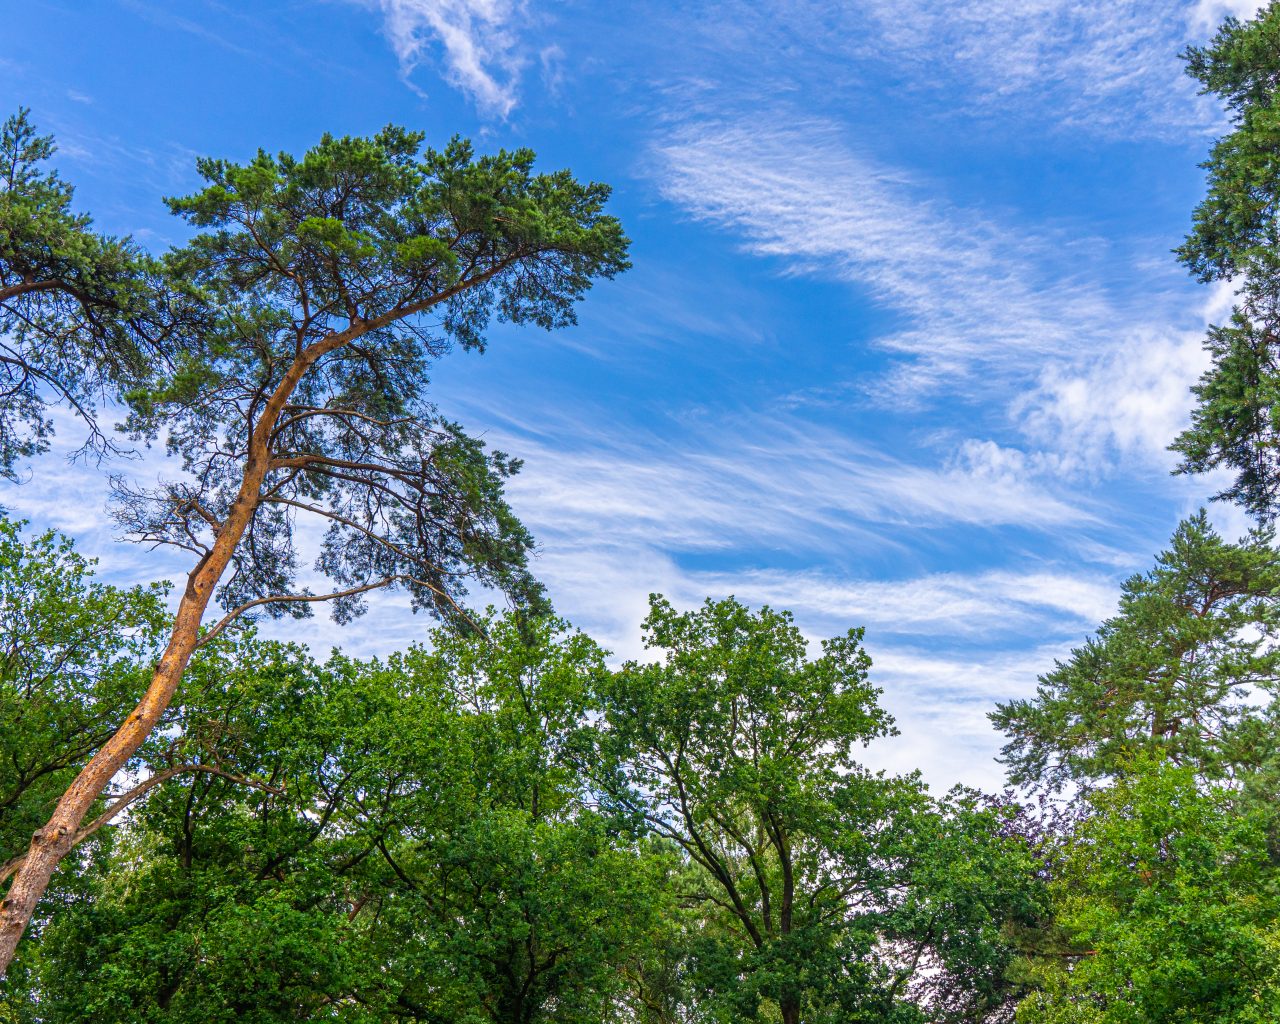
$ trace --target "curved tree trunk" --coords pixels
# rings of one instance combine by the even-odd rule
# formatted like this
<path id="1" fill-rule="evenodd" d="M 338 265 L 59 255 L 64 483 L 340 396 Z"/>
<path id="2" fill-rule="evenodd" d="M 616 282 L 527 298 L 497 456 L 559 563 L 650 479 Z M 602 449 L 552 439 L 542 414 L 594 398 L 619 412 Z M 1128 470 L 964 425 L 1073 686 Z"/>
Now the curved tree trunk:
<path id="1" fill-rule="evenodd" d="M 74 847 L 76 834 L 84 818 L 110 782 L 141 747 L 170 704 L 200 639 L 200 626 L 214 592 L 260 502 L 261 486 L 268 470 L 267 439 L 281 408 L 296 382 L 289 374 L 268 405 L 268 411 L 255 428 L 241 488 L 226 520 L 218 529 L 213 548 L 190 573 L 169 640 L 144 696 L 112 737 L 99 749 L 62 796 L 48 822 L 34 834 L 26 858 L 0 904 L 0 977 L 6 973 L 20 940 L 61 859 Z"/>
<path id="2" fill-rule="evenodd" d="M 377 329 L 425 311 L 491 279 L 516 262 L 515 256 L 440 292 L 368 320 L 353 319 L 345 330 L 333 332 L 299 352 L 274 388 L 250 434 L 241 485 L 225 521 L 214 526 L 215 544 L 190 573 L 169 641 L 144 696 L 127 719 L 83 769 L 59 801 L 49 821 L 34 834 L 25 860 L 0 905 L 0 977 L 4 976 L 22 936 L 61 859 L 74 847 L 78 827 L 113 777 L 129 762 L 168 708 L 200 639 L 200 626 L 218 584 L 261 502 L 263 484 L 271 467 L 272 437 L 283 410 L 304 376 L 324 356 Z"/>
<path id="3" fill-rule="evenodd" d="M 0 905 L 0 974 L 6 972 L 21 937 L 60 860 L 70 851 L 82 821 L 111 780 L 136 753 L 169 706 L 199 640 L 199 627 L 214 590 L 234 551 L 234 541 L 222 553 L 224 532 L 211 555 L 192 572 L 178 611 L 171 637 L 144 696 L 122 725 L 86 765 L 60 799 L 49 821 L 34 834 L 26 859 Z"/>

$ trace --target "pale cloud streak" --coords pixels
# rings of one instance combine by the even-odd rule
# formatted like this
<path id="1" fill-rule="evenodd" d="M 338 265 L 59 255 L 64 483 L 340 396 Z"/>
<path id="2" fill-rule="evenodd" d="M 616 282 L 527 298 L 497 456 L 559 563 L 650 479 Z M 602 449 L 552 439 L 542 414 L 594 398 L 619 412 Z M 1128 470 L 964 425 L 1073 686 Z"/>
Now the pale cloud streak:
<path id="1" fill-rule="evenodd" d="M 364 0 L 377 6 L 384 16 L 384 30 L 408 83 L 414 72 L 431 58 L 431 51 L 438 46 L 442 52 L 445 80 L 471 97 L 482 112 L 506 118 L 518 103 L 518 76 L 525 61 L 519 52 L 516 27 L 523 10 L 522 0 Z"/>
<path id="2" fill-rule="evenodd" d="M 535 438 L 489 434 L 485 438 L 503 450 L 519 452 L 529 467 L 511 485 L 521 510 L 543 535 L 549 532 L 579 536 L 605 528 L 610 538 L 656 538 L 666 550 L 722 550 L 755 543 L 788 550 L 845 549 L 859 537 L 885 543 L 875 527 L 1006 526 L 1046 530 L 1089 524 L 1095 517 L 1087 507 L 1067 501 L 1040 487 L 986 442 L 963 443 L 944 465 L 933 467 L 907 463 L 827 429 L 774 417 L 769 422 L 718 423 L 717 440 L 693 438 L 678 443 L 627 432 L 625 439 L 579 424 Z"/>
<path id="3" fill-rule="evenodd" d="M 899 580 L 852 579 L 825 572 L 750 571 L 733 574 L 700 574 L 695 589 L 712 594 L 732 593 L 752 605 L 764 604 L 794 610 L 813 626 L 821 622 L 828 630 L 863 624 L 874 638 L 898 635 L 978 639 L 1036 630 L 1060 631 L 1070 624 L 1081 630 L 1091 628 L 1114 611 L 1116 599 L 1115 581 L 1105 574 L 1034 568 L 1020 571 L 1005 570 L 930 574 Z"/>
<path id="4" fill-rule="evenodd" d="M 891 560 L 910 564 L 911 540 L 957 528 L 1038 531 L 1052 535 L 1097 523 L 1092 508 L 1060 498 L 1024 473 L 1010 454 L 983 442 L 963 442 L 936 467 L 909 464 L 824 429 L 779 415 L 760 420 L 719 421 L 713 435 L 671 441 L 632 430 L 605 431 L 585 423 L 538 415 L 539 433 L 512 423 L 485 432 L 487 442 L 523 457 L 526 469 L 511 484 L 511 503 L 541 543 L 535 568 L 564 612 L 625 657 L 638 653 L 638 627 L 649 591 L 661 591 L 687 602 L 734 592 L 753 603 L 768 601 L 841 629 L 866 621 L 900 633 L 919 635 L 931 629 L 958 635 L 1022 626 L 1039 630 L 1050 620 L 1080 621 L 1105 606 L 1105 581 L 1090 572 L 1073 578 L 1045 566 L 1010 576 L 986 573 L 971 581 L 961 575 L 902 580 L 881 588 L 865 581 L 852 582 L 832 566 Z M 688 568 L 689 559 L 740 562 L 755 566 L 731 571 Z M 465 419 L 492 422 L 494 416 L 474 411 Z M 780 560 L 793 569 L 770 569 Z"/>
<path id="5" fill-rule="evenodd" d="M 777 260 L 788 273 L 818 273 L 870 291 L 876 300 L 906 315 L 907 325 L 878 339 L 878 345 L 911 358 L 901 369 L 895 397 L 973 382 L 979 370 L 988 383 L 1002 387 L 1012 373 L 1102 338 L 1113 312 L 1099 288 L 1041 270 L 1039 264 L 1053 251 L 1049 245 L 1004 230 L 985 218 L 930 198 L 920 184 L 851 150 L 838 127 L 824 122 L 789 123 L 781 115 L 746 122 L 698 123 L 686 126 L 656 149 L 663 165 L 661 187 L 666 196 L 698 218 L 734 231 L 752 254 Z"/>
<path id="6" fill-rule="evenodd" d="M 1197 27 L 1199 12 L 1181 4 L 1147 0 L 1107 0 L 1082 4 L 1076 0 L 1011 0 L 995 6 L 986 0 L 961 0 L 940 4 L 925 0 L 868 0 L 867 7 L 894 51 L 912 60 L 927 75 L 927 65 L 943 55 L 947 66 L 964 74 L 989 105 L 1053 96 L 1060 122 L 1092 131 L 1131 130 L 1160 133 L 1172 126 L 1206 121 L 1203 106 L 1195 101 L 1193 84 L 1182 75 L 1177 56 Z"/>
<path id="7" fill-rule="evenodd" d="M 1058 470 L 1083 471 L 1105 465 L 1116 457 L 1160 471 L 1171 471 L 1178 458 L 1167 448 L 1188 423 L 1194 400 L 1189 388 L 1209 366 L 1210 358 L 1204 347 L 1205 328 L 1228 320 L 1236 293 L 1230 282 L 1220 282 L 1206 294 L 1197 331 L 1140 324 L 1126 326 L 1111 343 L 1073 363 L 1053 362 L 1043 370 L 1037 386 L 1014 399 L 1012 408 L 1028 438 L 1059 451 Z"/>
<path id="8" fill-rule="evenodd" d="M 1172 136 L 1211 128 L 1218 117 L 1211 102 L 1198 98 L 1177 57 L 1189 43 L 1203 42 L 1225 15 L 1251 16 L 1258 6 L 1250 0 L 1007 0 L 995 5 L 986 0 L 857 0 L 735 0 L 702 17 L 699 8 L 686 6 L 680 16 L 700 19 L 707 48 L 736 44 L 748 56 L 766 37 L 778 40 L 780 51 L 805 53 L 805 67 L 779 62 L 768 69 L 770 85 L 804 76 L 854 82 L 863 67 L 888 68 L 916 95 L 943 99 L 945 113 L 965 116 L 1034 118 L 1045 124 L 1096 135 Z"/>
<path id="9" fill-rule="evenodd" d="M 1220 24 L 1225 17 L 1230 16 L 1243 20 L 1251 18 L 1265 5 L 1256 0 L 1197 0 L 1191 19 L 1192 25 L 1202 34 L 1209 34 Z"/>

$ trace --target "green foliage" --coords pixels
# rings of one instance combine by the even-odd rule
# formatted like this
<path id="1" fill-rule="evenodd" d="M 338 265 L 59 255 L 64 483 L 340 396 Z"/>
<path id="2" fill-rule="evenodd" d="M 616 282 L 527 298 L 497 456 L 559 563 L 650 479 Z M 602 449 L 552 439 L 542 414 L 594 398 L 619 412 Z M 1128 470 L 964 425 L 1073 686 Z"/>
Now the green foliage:
<path id="1" fill-rule="evenodd" d="M 143 672 L 156 652 L 168 620 L 164 607 L 165 586 L 157 585 L 121 590 L 94 580 L 94 562 L 76 553 L 70 540 L 50 532 L 33 537 L 25 536 L 22 524 L 0 518 L 0 719 L 5 725 L 0 731 L 0 862 L 25 850 L 31 834 L 47 817 L 49 807 L 96 748 L 115 727 L 120 708 L 134 701 L 144 685 Z"/>
<path id="2" fill-rule="evenodd" d="M 1018 1024 L 1265 1024 L 1280 1016 L 1280 977 L 1275 956 L 1280 946 L 1280 889 L 1274 866 L 1266 854 L 1262 823 L 1256 813 L 1241 813 L 1229 790 L 1199 787 L 1193 770 L 1145 755 L 1134 761 L 1124 779 L 1090 798 L 1091 813 L 1069 839 L 1066 860 L 1053 886 L 1061 924 L 1070 942 L 1067 953 L 1038 961 L 1042 991 L 1024 1002 L 1017 1015 Z"/>
<path id="3" fill-rule="evenodd" d="M 1041 913 L 1036 870 L 1012 809 L 963 792 L 932 801 L 916 779 L 887 779 L 859 767 L 850 748 L 893 728 L 875 702 L 857 632 L 830 641 L 816 660 L 787 616 L 722 602 L 685 615 L 657 601 L 647 628 L 671 654 L 665 663 L 609 669 L 598 645 L 554 618 L 489 614 L 470 635 L 438 629 L 430 644 L 378 662 L 333 655 L 321 664 L 300 648 L 232 630 L 198 652 L 165 726 L 136 758 L 139 775 L 182 767 L 108 828 L 10 979 L 0 1019 L 38 1022 L 369 1021 L 478 1024 L 773 1021 L 968 1021 L 1006 1005 L 1018 990 L 1008 982 L 1010 925 Z M 39 583 L 41 609 L 51 608 L 67 571 Z M 63 707 L 68 723 L 86 708 Z"/>
<path id="4" fill-rule="evenodd" d="M 1202 91 L 1219 97 L 1231 115 L 1232 129 L 1215 144 L 1207 162 L 1208 194 L 1195 211 L 1193 229 L 1177 253 L 1184 264 L 1203 281 L 1234 280 L 1240 294 L 1229 325 L 1210 327 L 1207 346 L 1214 362 L 1194 390 L 1198 400 L 1191 425 L 1172 446 L 1183 455 L 1182 471 L 1203 472 L 1223 466 L 1235 472 L 1233 483 L 1221 494 L 1267 520 L 1274 516 L 1280 491 L 1280 464 L 1276 457 L 1280 409 L 1276 402 L 1277 380 L 1276 349 L 1280 318 L 1280 238 L 1275 213 L 1280 186 L 1280 168 L 1273 157 L 1280 134 L 1280 77 L 1275 56 L 1280 35 L 1280 4 L 1271 2 L 1250 22 L 1228 17 L 1209 46 L 1190 48 L 1185 55 L 1188 72 L 1202 84 Z"/>
<path id="5" fill-rule="evenodd" d="M 1051 885 L 1052 918 L 1025 934 L 1024 981 L 1036 990 L 1019 1007 L 1017 1020 L 1026 1024 L 1199 1024 L 1272 1021 L 1280 1010 L 1275 954 L 1280 947 L 1276 791 L 1277 576 L 1280 560 L 1270 530 L 1256 530 L 1237 544 L 1224 542 L 1201 513 L 1182 523 L 1152 570 L 1125 583 L 1118 613 L 1089 642 L 1043 677 L 1035 698 L 1003 704 L 991 719 L 1011 736 L 1004 753 L 1013 782 L 1066 796 L 1069 813 L 1048 817 L 1041 841 Z"/>
<path id="6" fill-rule="evenodd" d="M 320 665 L 299 649 L 240 635 L 209 647 L 192 666 L 175 721 L 187 758 L 204 751 L 223 768 L 264 783 L 256 789 L 215 773 L 172 779 L 137 810 L 120 837 L 108 870 L 95 874 L 90 891 L 60 912 L 39 949 L 35 981 L 43 1021 L 318 1021 L 593 1022 L 605 1019 L 625 980 L 619 968 L 655 930 L 666 858 L 649 855 L 587 803 L 572 764 L 585 725 L 582 712 L 593 678 L 604 670 L 599 648 L 553 621 L 491 619 L 486 638 L 436 633 L 433 651 L 414 649 L 385 663 L 353 661 L 336 654 Z"/>
<path id="7" fill-rule="evenodd" d="M 606 673 L 600 648 L 554 619 L 490 618 L 485 637 L 436 634 L 432 653 L 413 652 L 400 663 L 407 674 L 436 681 L 459 707 L 474 712 L 462 797 L 450 797 L 451 821 L 436 834 L 419 833 L 386 856 L 416 917 L 433 921 L 437 930 L 428 946 L 405 949 L 397 968 L 408 980 L 402 1002 L 427 1007 L 442 1020 L 589 1023 L 604 1019 L 623 982 L 617 969 L 654 928 L 663 858 L 643 857 L 620 822 L 596 812 L 581 779 L 580 759 L 591 747 L 591 730 L 584 717 L 592 691 Z"/>
<path id="8" fill-rule="evenodd" d="M 132 242 L 95 234 L 89 216 L 72 211 L 73 188 L 54 171 L 44 169 L 55 150 L 51 137 L 39 135 L 23 108 L 0 126 L 0 476 L 16 481 L 16 462 L 46 449 L 53 429 L 49 400 L 77 411 L 92 433 L 90 444 L 100 448 L 112 446 L 95 421 L 96 409 L 103 399 L 136 385 L 162 336 L 153 316 L 152 268 Z"/>
<path id="9" fill-rule="evenodd" d="M 989 717 L 1010 739 L 1003 752 L 1012 782 L 1056 791 L 1068 786 L 1089 788 L 1123 775 L 1136 756 L 1151 751 L 1196 768 L 1205 778 L 1230 778 L 1257 768 L 1275 756 L 1274 713 L 1256 697 L 1274 695 L 1280 666 L 1280 630 L 1276 595 L 1280 587 L 1280 559 L 1269 531 L 1255 531 L 1237 544 L 1227 543 L 1212 529 L 1203 511 L 1180 524 L 1167 550 L 1158 556 L 1154 569 L 1125 582 L 1117 615 L 1104 623 L 1095 636 L 1041 679 L 1035 698 L 1004 703 Z"/>
<path id="10" fill-rule="evenodd" d="M 364 587 L 406 588 L 414 605 L 466 623 L 459 602 L 469 577 L 506 592 L 518 603 L 540 605 L 542 591 L 525 566 L 532 540 L 503 499 L 503 484 L 520 465 L 442 418 L 426 397 L 430 362 L 455 343 L 479 349 L 492 318 L 553 328 L 574 322 L 574 307 L 594 281 L 626 269 L 627 241 L 617 220 L 603 212 L 609 188 L 577 181 L 566 171 L 537 175 L 528 149 L 477 157 L 469 144 L 456 138 L 442 150 L 423 148 L 421 134 L 390 126 L 370 138 L 326 137 L 301 157 L 260 153 L 246 165 L 206 158 L 197 164 L 206 186 L 192 195 L 168 200 L 170 209 L 200 232 L 163 258 L 165 280 L 183 299 L 192 324 L 175 356 L 129 393 L 129 429 L 137 440 L 163 438 L 187 476 L 156 490 L 119 489 L 120 520 L 132 538 L 203 553 L 241 500 L 253 504 L 238 558 L 222 584 L 220 599 L 226 608 L 254 602 L 268 614 L 308 615 L 312 606 L 295 587 L 294 520 L 317 515 L 329 531 L 315 567 L 345 592 L 330 605 L 340 622 L 362 612 Z"/>
<path id="11" fill-rule="evenodd" d="M 709 1020 L 921 1021 L 926 1004 L 959 1020 L 1001 1000 L 1002 976 L 1010 954 L 1001 934 L 1004 919 L 1031 909 L 1035 886 L 1029 854 L 1016 837 L 999 835 L 1000 815 L 963 797 L 937 805 L 915 778 L 895 779 L 869 772 L 855 759 L 855 747 L 892 733 L 892 719 L 877 705 L 859 630 L 823 642 L 820 657 L 808 658 L 806 641 L 785 613 L 749 610 L 730 598 L 684 614 L 656 596 L 645 624 L 648 645 L 665 653 L 660 662 L 625 665 L 609 682 L 602 701 L 606 724 L 598 779 L 611 800 L 686 855 L 690 868 L 675 879 L 679 899 L 697 908 L 706 923 L 683 934 L 685 970 Z"/>

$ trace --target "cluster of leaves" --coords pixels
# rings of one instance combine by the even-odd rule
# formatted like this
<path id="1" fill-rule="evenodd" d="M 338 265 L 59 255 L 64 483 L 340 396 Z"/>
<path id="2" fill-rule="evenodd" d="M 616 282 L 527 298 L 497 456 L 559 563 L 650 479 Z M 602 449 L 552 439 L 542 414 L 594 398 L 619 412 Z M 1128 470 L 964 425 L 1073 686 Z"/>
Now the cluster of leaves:
<path id="1" fill-rule="evenodd" d="M 93 232 L 90 216 L 73 211 L 74 188 L 47 166 L 56 148 L 51 137 L 39 135 L 25 110 L 20 110 L 0 125 L 0 476 L 15 480 L 21 461 L 47 448 L 58 409 L 76 414 L 89 431 L 88 447 L 99 452 L 118 447 L 96 420 L 102 403 L 151 374 L 167 333 L 184 323 L 166 290 L 159 285 L 158 268 L 129 238 L 114 238 Z"/>
<path id="2" fill-rule="evenodd" d="M 1151 571 L 1127 581 L 1118 613 L 1089 642 L 1044 676 L 1036 696 L 1002 705 L 991 717 L 1011 738 L 1004 751 L 1012 780 L 1040 792 L 1042 803 L 1060 810 L 1039 837 L 1053 910 L 1052 918 L 1022 936 L 1028 953 L 1020 976 L 1036 990 L 1019 1007 L 1017 1021 L 1032 1024 L 1118 1024 L 1185 1021 L 1206 1024 L 1271 1021 L 1280 1013 L 1280 977 L 1274 965 L 1280 937 L 1280 846 L 1277 842 L 1277 636 L 1280 599 L 1276 551 L 1270 531 L 1257 530 L 1236 544 L 1224 542 L 1201 513 L 1181 525 Z"/>
<path id="3" fill-rule="evenodd" d="M 1270 529 L 1257 529 L 1238 545 L 1223 541 L 1202 511 L 1182 523 L 1150 572 L 1132 577 L 1123 586 L 1118 613 L 1067 660 L 1042 677 L 1036 696 L 1000 705 L 990 718 L 1011 739 L 1002 752 L 1014 785 L 1043 785 L 1058 793 L 1068 787 L 1088 789 L 1122 776 L 1142 754 L 1156 753 L 1176 763 L 1196 766 L 1207 778 L 1230 779 L 1267 761 L 1276 753 L 1274 710 L 1257 697 L 1274 698 L 1280 685 L 1280 561 Z"/>
<path id="4" fill-rule="evenodd" d="M 1068 838 L 1064 864 L 1052 886 L 1063 955 L 1039 959 L 1034 968 L 1040 990 L 1019 1008 L 1018 1024 L 1118 1024 L 1183 1021 L 1193 1024 L 1265 1024 L 1280 1015 L 1280 973 L 1275 960 L 1280 944 L 1280 881 L 1266 841 L 1268 809 L 1240 804 L 1233 793 L 1219 786 L 1202 787 L 1192 766 L 1180 767 L 1153 755 L 1142 755 L 1121 781 L 1090 796 L 1088 814 Z"/>
<path id="5" fill-rule="evenodd" d="M 679 882 L 679 898 L 706 923 L 687 932 L 687 984 L 727 1020 L 837 1021 L 969 1020 L 999 1005 L 1010 995 L 1004 979 L 1011 951 L 1006 927 L 1038 913 L 1031 851 L 1002 832 L 1003 808 L 985 806 L 963 791 L 933 801 L 916 776 L 897 778 L 867 771 L 856 761 L 856 748 L 894 731 L 867 678 L 869 663 L 858 629 L 822 643 L 822 656 L 809 660 L 806 641 L 787 614 L 764 609 L 756 614 L 730 599 L 683 614 L 656 597 L 645 625 L 648 644 L 664 653 L 659 662 L 626 665 L 608 679 L 602 705 L 606 727 L 600 762 L 611 770 L 600 782 L 610 800 L 682 852 L 689 868 Z"/>
<path id="6" fill-rule="evenodd" d="M 0 862 L 19 855 L 55 800 L 89 754 L 115 729 L 120 708 L 132 702 L 144 686 L 144 674 L 167 625 L 163 585 L 120 590 L 93 581 L 94 564 L 75 552 L 69 539 L 48 532 L 28 539 L 21 524 L 0 518 L 0 719 L 5 725 L 0 731 Z"/>
<path id="7" fill-rule="evenodd" d="M 1029 846 L 1009 828 L 1011 809 L 964 793 L 933 801 L 917 779 L 871 774 L 854 759 L 856 747 L 893 729 L 866 677 L 868 662 L 856 632 L 829 641 L 815 660 L 788 616 L 723 600 L 683 614 L 656 597 L 646 626 L 662 660 L 610 669 L 597 644 L 555 618 L 490 613 L 468 634 L 440 628 L 429 643 L 384 660 L 314 659 L 301 647 L 259 639 L 251 628 L 228 631 L 200 651 L 164 724 L 131 762 L 131 776 L 164 779 L 85 840 L 7 984 L 0 1019 L 16 1022 L 253 1021 L 580 1022 L 968 1020 L 1009 1005 L 1021 990 L 1007 980 L 1016 929 L 1039 918 L 1043 897 Z M 47 671 L 15 642 L 5 700 L 39 723 L 5 734 L 6 755 L 18 766 L 42 754 L 52 776 L 83 758 L 118 687 L 135 687 L 164 625 L 160 590 L 116 591 L 97 583 L 67 542 L 7 527 L 0 635 L 17 637 L 40 614 L 62 631 L 38 637 Z M 16 853 L 58 779 L 22 790 L 0 813 Z"/>
<path id="8" fill-rule="evenodd" d="M 169 202 L 170 210 L 200 232 L 161 260 L 165 279 L 187 295 L 199 323 L 174 357 L 173 367 L 128 390 L 129 430 L 136 440 L 163 438 L 185 475 L 155 490 L 118 489 L 118 519 L 133 538 L 207 554 L 254 486 L 242 543 L 252 554 L 234 559 L 219 594 L 225 608 L 253 602 L 272 614 L 310 614 L 311 603 L 295 587 L 294 521 L 316 516 L 329 532 L 315 568 L 347 591 L 331 605 L 340 622 L 361 611 L 360 595 L 376 584 L 406 588 L 414 605 L 458 618 L 463 579 L 472 575 L 524 602 L 537 603 L 540 589 L 524 567 L 532 540 L 504 502 L 501 485 L 520 465 L 441 417 L 427 396 L 430 363 L 454 344 L 479 350 L 492 317 L 551 329 L 574 322 L 574 306 L 594 281 L 625 269 L 627 241 L 617 220 L 602 211 L 610 189 L 598 183 L 581 184 L 565 171 L 537 175 L 529 149 L 477 157 L 469 144 L 456 138 L 442 150 L 424 148 L 422 134 L 391 126 L 368 138 L 324 138 L 301 157 L 260 153 L 246 165 L 208 158 L 197 163 L 205 188 Z"/>

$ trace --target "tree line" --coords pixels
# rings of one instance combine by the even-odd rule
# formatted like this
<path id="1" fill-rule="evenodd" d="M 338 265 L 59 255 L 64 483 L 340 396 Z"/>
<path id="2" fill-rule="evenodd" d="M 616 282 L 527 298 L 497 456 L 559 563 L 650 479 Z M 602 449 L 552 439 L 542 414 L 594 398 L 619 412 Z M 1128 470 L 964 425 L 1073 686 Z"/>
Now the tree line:
<path id="1" fill-rule="evenodd" d="M 931 795 L 918 776 L 869 771 L 859 749 L 894 735 L 857 628 L 811 648 L 788 613 L 722 599 L 683 612 L 655 594 L 642 628 L 651 657 L 622 664 L 556 614 L 528 564 L 533 541 L 504 498 L 505 482 L 521 465 L 441 416 L 428 397 L 427 370 L 451 348 L 481 349 L 492 318 L 550 329 L 568 326 L 591 284 L 628 268 L 628 243 L 602 185 L 536 169 L 527 149 L 480 157 L 462 139 L 433 150 L 419 134 L 392 126 L 368 138 L 324 138 L 305 154 L 199 161 L 202 188 L 166 203 L 191 228 L 187 241 L 160 254 L 97 232 L 52 164 L 54 145 L 21 110 L 0 131 L 0 469 L 13 487 L 50 443 L 54 414 L 71 414 L 90 460 L 145 443 L 164 447 L 172 478 L 149 490 L 117 479 L 111 508 L 126 538 L 185 551 L 192 568 L 178 586 L 111 587 L 67 538 L 0 518 L 0 1021 L 701 1022 L 1015 1022 L 1023 1024 L 1268 1021 L 1280 1018 L 1280 821 L 1276 811 L 1280 556 L 1270 524 L 1280 502 L 1277 388 L 1280 2 L 1247 21 L 1227 18 L 1210 45 L 1186 51 L 1187 70 L 1226 107 L 1231 125 L 1206 162 L 1209 188 L 1178 257 L 1201 279 L 1234 281 L 1238 299 L 1228 326 L 1213 326 L 1191 426 L 1174 443 L 1187 473 L 1227 468 L 1235 479 L 1220 497 L 1243 504 L 1259 525 L 1236 543 L 1219 536 L 1203 511 L 1180 524 L 1150 570 L 1126 581 L 1116 615 L 1041 679 L 1034 695 L 995 708 L 1011 789 Z M 426 642 L 381 660 L 317 655 L 257 633 L 260 616 L 361 615 L 371 591 L 394 590 L 439 622 Z M 319 528 L 318 593 L 299 582 L 298 529 Z M 476 587 L 505 599 L 504 609 L 472 607 Z"/>

